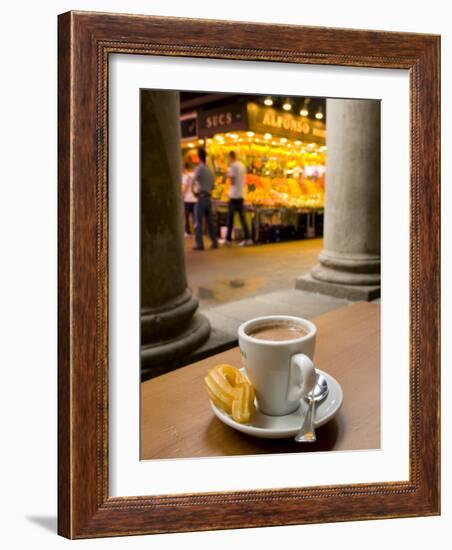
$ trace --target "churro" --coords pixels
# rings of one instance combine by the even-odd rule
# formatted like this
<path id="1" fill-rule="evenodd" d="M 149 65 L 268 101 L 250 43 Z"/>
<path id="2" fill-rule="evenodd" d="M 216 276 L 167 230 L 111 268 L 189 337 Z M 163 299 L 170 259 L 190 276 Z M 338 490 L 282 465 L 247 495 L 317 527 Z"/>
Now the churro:
<path id="1" fill-rule="evenodd" d="M 254 411 L 254 401 L 255 395 L 254 388 L 247 378 L 236 367 L 226 364 L 220 364 L 211 369 L 204 379 L 209 397 L 214 404 L 232 416 L 232 418 L 238 422 L 243 423 L 249 421 Z"/>

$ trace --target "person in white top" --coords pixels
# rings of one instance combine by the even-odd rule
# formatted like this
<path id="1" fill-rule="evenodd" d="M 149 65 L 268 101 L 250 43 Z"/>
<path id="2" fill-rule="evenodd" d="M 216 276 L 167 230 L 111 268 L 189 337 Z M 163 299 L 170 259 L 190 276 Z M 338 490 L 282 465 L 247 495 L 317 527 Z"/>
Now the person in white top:
<path id="1" fill-rule="evenodd" d="M 185 236 L 188 237 L 191 235 L 190 222 L 190 217 L 191 215 L 193 227 L 194 225 L 194 211 L 197 200 L 194 194 L 192 189 L 193 183 L 193 174 L 190 163 L 187 162 L 184 164 L 184 168 L 182 176 L 182 191 L 184 204 L 185 220 Z"/>
<path id="2" fill-rule="evenodd" d="M 234 213 L 238 212 L 240 220 L 244 233 L 244 240 L 240 244 L 243 246 L 252 245 L 253 241 L 250 237 L 250 232 L 246 222 L 244 211 L 244 202 L 243 193 L 246 176 L 246 168 L 243 163 L 238 160 L 234 151 L 230 151 L 229 156 L 229 168 L 226 176 L 230 179 L 228 219 L 228 229 L 225 244 L 227 245 L 232 243 L 232 233 L 234 218 Z"/>

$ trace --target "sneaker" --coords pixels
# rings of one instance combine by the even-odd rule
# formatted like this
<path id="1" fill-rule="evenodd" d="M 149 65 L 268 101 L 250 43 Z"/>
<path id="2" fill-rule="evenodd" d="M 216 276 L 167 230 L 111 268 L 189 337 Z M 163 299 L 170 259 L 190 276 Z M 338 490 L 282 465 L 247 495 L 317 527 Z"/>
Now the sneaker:
<path id="1" fill-rule="evenodd" d="M 218 249 L 218 244 L 216 241 L 214 244 L 213 242 L 210 248 L 213 249 Z"/>
<path id="2" fill-rule="evenodd" d="M 252 239 L 248 239 L 239 243 L 239 246 L 252 246 L 254 244 Z"/>
<path id="3" fill-rule="evenodd" d="M 187 238 L 191 238 L 191 234 L 185 232 L 184 237 Z"/>
<path id="4" fill-rule="evenodd" d="M 204 247 L 195 246 L 191 249 L 195 251 L 200 251 L 204 250 Z"/>

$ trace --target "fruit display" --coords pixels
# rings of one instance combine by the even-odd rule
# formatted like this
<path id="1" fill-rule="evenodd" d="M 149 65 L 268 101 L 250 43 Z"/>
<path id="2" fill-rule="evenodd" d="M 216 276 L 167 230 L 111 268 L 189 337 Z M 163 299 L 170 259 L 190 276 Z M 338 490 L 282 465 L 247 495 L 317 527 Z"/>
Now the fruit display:
<path id="1" fill-rule="evenodd" d="M 215 175 L 215 186 L 212 193 L 212 198 L 218 201 L 227 202 L 229 193 L 229 181 L 226 176 L 228 168 L 228 153 L 234 150 L 238 159 L 246 165 L 247 173 L 244 194 L 245 203 L 252 206 L 298 208 L 322 208 L 324 204 L 324 186 L 326 155 L 326 147 L 322 145 L 289 140 L 285 138 L 273 139 L 269 134 L 257 135 L 252 132 L 236 132 L 238 133 L 220 134 L 203 142 L 207 150 L 209 164 Z M 186 156 L 193 151 L 187 150 Z"/>
<path id="2" fill-rule="evenodd" d="M 247 190 L 245 196 L 245 201 L 250 204 L 258 206 L 299 208 L 308 207 L 323 207 L 324 203 L 324 182 L 323 178 L 312 180 L 304 178 L 261 178 L 258 176 L 249 175 L 247 178 Z M 261 181 L 256 181 L 259 177 Z M 250 178 L 252 182 L 250 185 Z"/>
<path id="3" fill-rule="evenodd" d="M 249 421 L 255 409 L 254 399 L 255 395 L 254 388 L 247 378 L 242 374 L 238 368 L 228 364 L 220 364 L 211 369 L 204 379 L 210 400 L 217 406 L 232 416 L 235 421 L 242 423 Z"/>

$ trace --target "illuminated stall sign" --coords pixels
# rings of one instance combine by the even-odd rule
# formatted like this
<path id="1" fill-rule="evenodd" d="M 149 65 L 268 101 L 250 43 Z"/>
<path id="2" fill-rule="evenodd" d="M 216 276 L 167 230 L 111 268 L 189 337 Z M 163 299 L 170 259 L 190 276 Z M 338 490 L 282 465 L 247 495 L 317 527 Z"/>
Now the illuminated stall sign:
<path id="1" fill-rule="evenodd" d="M 224 133 L 232 131 L 246 130 L 247 128 L 246 105 L 238 103 L 212 109 L 200 111 L 199 114 L 199 137 L 211 137 L 218 133 Z"/>
<path id="2" fill-rule="evenodd" d="M 248 125 L 248 129 L 258 133 L 270 133 L 273 135 L 299 140 L 324 144 L 326 136 L 325 124 L 317 120 L 313 120 L 269 107 L 264 107 L 254 103 L 247 104 Z"/>
<path id="3" fill-rule="evenodd" d="M 198 137 L 203 138 L 234 131 L 243 131 L 250 130 L 261 134 L 270 133 L 275 136 L 284 137 L 291 139 L 324 144 L 326 137 L 326 130 L 325 125 L 322 121 L 300 116 L 270 107 L 266 107 L 253 103 L 238 103 L 215 108 L 198 111 Z"/>

